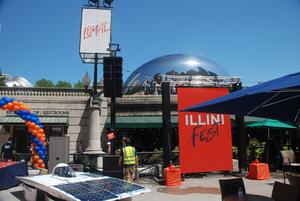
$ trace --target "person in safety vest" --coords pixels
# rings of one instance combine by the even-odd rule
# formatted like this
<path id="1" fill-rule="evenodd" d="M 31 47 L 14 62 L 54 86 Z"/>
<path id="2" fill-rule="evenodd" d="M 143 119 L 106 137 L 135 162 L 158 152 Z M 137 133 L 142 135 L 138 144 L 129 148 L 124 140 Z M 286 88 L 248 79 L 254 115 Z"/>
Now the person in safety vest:
<path id="1" fill-rule="evenodd" d="M 123 138 L 124 146 L 121 151 L 120 156 L 119 164 L 120 166 L 123 165 L 124 179 L 125 180 L 129 182 L 133 182 L 134 178 L 135 180 L 135 175 L 136 169 L 138 165 L 138 157 L 137 157 L 135 148 L 132 146 L 130 146 L 130 139 L 127 137 L 125 137 Z"/>

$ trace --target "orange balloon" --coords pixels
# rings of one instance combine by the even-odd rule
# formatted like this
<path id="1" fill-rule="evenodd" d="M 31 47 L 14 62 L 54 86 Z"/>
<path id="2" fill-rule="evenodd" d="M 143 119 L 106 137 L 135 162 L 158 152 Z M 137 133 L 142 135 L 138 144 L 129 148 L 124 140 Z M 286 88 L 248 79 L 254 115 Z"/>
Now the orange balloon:
<path id="1" fill-rule="evenodd" d="M 36 136 L 38 135 L 38 132 L 37 131 L 32 129 L 32 132 L 31 133 Z"/>
<path id="2" fill-rule="evenodd" d="M 45 142 L 43 142 L 43 145 L 46 146 L 48 144 Z"/>
<path id="3" fill-rule="evenodd" d="M 8 105 L 7 106 L 9 110 L 12 110 L 14 106 L 15 105 L 11 102 L 6 104 Z"/>
<path id="4" fill-rule="evenodd" d="M 36 124 L 34 129 L 38 130 L 37 131 L 41 128 L 37 125 Z"/>
<path id="5" fill-rule="evenodd" d="M 42 137 L 41 134 L 36 132 L 36 137 L 39 139 Z M 34 131 L 36 131 L 35 129 Z"/>
<path id="6" fill-rule="evenodd" d="M 45 168 L 45 164 L 43 163 L 41 164 L 39 164 L 40 169 L 41 168 Z"/>
<path id="7" fill-rule="evenodd" d="M 34 164 L 34 168 L 37 169 L 39 167 L 38 164 Z"/>
<path id="8" fill-rule="evenodd" d="M 41 142 L 45 142 L 45 137 L 40 137 L 42 138 L 39 138 Z"/>
<path id="9" fill-rule="evenodd" d="M 6 110 L 7 109 L 7 105 L 8 104 L 4 105 L 2 107 L 1 106 L 2 110 Z"/>
<path id="10" fill-rule="evenodd" d="M 24 105 L 20 105 L 20 110 L 29 110 L 29 108 L 28 107 Z"/>
<path id="11" fill-rule="evenodd" d="M 39 156 L 38 155 L 34 155 L 33 158 L 34 160 L 38 160 L 39 158 Z"/>
<path id="12" fill-rule="evenodd" d="M 42 164 L 43 162 L 43 160 L 42 159 L 38 159 L 37 162 L 38 164 Z"/>
<path id="13" fill-rule="evenodd" d="M 43 134 L 44 132 L 44 130 L 40 128 L 38 131 L 39 133 Z"/>
<path id="14" fill-rule="evenodd" d="M 34 129 L 35 125 L 35 123 L 33 122 L 30 123 L 30 128 L 33 129 Z"/>
<path id="15" fill-rule="evenodd" d="M 14 110 L 19 110 L 21 108 L 17 105 L 16 105 L 11 109 Z"/>

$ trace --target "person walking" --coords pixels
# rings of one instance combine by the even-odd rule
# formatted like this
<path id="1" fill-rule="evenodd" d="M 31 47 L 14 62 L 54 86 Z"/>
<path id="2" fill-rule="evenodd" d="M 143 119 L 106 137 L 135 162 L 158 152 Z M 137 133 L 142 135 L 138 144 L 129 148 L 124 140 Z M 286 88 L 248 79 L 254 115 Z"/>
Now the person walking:
<path id="1" fill-rule="evenodd" d="M 124 146 L 121 151 L 120 155 L 119 164 L 120 166 L 123 165 L 124 179 L 125 180 L 132 183 L 135 178 L 136 169 L 138 165 L 138 158 L 136 154 L 136 151 L 134 147 L 130 145 L 130 140 L 127 136 L 123 138 Z"/>
<path id="2" fill-rule="evenodd" d="M 6 161 L 12 161 L 14 158 L 15 151 L 15 147 L 13 143 L 12 144 L 13 138 L 11 137 L 9 137 L 6 143 L 3 144 L 1 151 L 1 158 L 2 158 Z"/>

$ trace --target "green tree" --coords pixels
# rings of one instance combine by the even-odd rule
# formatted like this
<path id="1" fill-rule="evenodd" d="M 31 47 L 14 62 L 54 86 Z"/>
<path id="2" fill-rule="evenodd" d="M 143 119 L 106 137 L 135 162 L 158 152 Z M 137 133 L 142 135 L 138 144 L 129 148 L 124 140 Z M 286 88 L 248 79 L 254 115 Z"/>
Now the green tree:
<path id="1" fill-rule="evenodd" d="M 84 86 L 82 82 L 78 80 L 74 85 L 73 87 L 76 88 L 84 88 Z"/>
<path id="2" fill-rule="evenodd" d="M 56 85 L 55 86 L 59 88 L 72 88 L 72 86 L 69 82 L 65 81 L 58 81 Z"/>
<path id="3" fill-rule="evenodd" d="M 54 87 L 54 83 L 50 80 L 42 79 L 37 81 L 36 80 L 35 87 Z"/>

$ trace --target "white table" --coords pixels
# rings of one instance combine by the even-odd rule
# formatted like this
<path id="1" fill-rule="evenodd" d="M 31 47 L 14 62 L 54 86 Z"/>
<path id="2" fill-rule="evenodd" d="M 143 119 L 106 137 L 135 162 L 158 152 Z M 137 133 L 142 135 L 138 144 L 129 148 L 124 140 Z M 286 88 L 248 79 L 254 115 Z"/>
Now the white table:
<path id="1" fill-rule="evenodd" d="M 42 191 L 47 193 L 54 197 L 68 201 L 80 201 L 80 199 L 76 198 L 76 197 L 57 188 L 55 186 L 63 184 L 75 184 L 79 182 L 84 182 L 88 181 L 106 179 L 111 177 L 104 176 L 92 177 L 92 175 L 88 173 L 84 172 L 76 172 L 76 177 L 72 177 L 68 178 L 64 177 L 60 177 L 55 175 L 50 174 L 44 175 L 31 176 L 23 177 L 18 177 L 18 179 L 26 185 L 34 187 L 34 188 L 42 190 Z M 117 198 L 109 199 L 106 200 L 109 201 L 124 199 L 127 198 L 144 193 L 149 192 L 150 192 L 150 190 L 146 188 L 145 188 L 137 190 L 128 192 L 129 193 L 116 194 Z M 131 184 L 127 182 L 122 180 L 119 181 L 121 182 L 125 182 L 129 184 Z"/>

